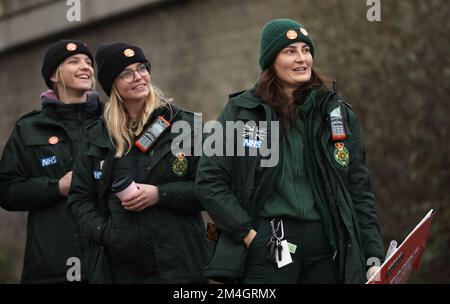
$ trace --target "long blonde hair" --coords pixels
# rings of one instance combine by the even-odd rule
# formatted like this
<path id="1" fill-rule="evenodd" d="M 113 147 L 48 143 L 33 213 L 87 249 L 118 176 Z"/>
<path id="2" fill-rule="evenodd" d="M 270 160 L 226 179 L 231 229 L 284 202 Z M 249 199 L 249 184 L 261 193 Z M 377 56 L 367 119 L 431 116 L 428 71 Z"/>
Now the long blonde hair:
<path id="1" fill-rule="evenodd" d="M 109 99 L 105 106 L 104 115 L 106 124 L 110 138 L 116 150 L 114 158 L 119 158 L 130 151 L 134 143 L 135 137 L 140 134 L 151 113 L 160 106 L 165 105 L 169 102 L 164 96 L 164 94 L 157 88 L 150 85 L 150 92 L 145 101 L 144 108 L 134 125 L 126 109 L 123 104 L 123 100 L 119 94 L 115 85 L 113 85 L 110 98 Z"/>

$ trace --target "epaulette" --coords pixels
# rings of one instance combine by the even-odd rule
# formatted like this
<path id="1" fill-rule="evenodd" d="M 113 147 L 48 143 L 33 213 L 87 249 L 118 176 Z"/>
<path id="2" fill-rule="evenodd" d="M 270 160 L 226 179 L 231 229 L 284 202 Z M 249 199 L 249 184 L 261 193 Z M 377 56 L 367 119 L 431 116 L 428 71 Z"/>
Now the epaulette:
<path id="1" fill-rule="evenodd" d="M 345 105 L 351 109 L 352 109 L 352 105 L 350 103 L 343 101 L 342 101 Z"/>
<path id="2" fill-rule="evenodd" d="M 29 117 L 37 115 L 41 113 L 41 110 L 34 110 L 21 116 L 18 120 L 18 121 L 23 119 Z"/>
<path id="3" fill-rule="evenodd" d="M 342 99 L 337 93 L 337 81 L 334 79 L 332 83 L 332 87 L 334 92 L 338 97 L 339 98 L 338 102 L 341 102 L 349 108 L 352 109 L 352 105 L 342 100 Z"/>
<path id="4" fill-rule="evenodd" d="M 240 95 L 246 91 L 247 90 L 243 90 L 238 92 L 230 94 L 229 95 L 229 99 L 231 99 Z"/>
<path id="5" fill-rule="evenodd" d="M 89 128 L 93 127 L 98 124 L 103 124 L 104 122 L 104 116 L 101 116 L 100 118 L 92 122 L 86 126 L 86 129 L 91 129 Z"/>

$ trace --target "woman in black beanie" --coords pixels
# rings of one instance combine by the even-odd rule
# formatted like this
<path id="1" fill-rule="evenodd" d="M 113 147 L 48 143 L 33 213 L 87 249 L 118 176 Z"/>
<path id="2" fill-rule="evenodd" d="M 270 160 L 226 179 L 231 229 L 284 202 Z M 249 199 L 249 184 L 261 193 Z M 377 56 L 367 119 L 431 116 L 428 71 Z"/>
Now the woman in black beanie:
<path id="1" fill-rule="evenodd" d="M 18 120 L 4 149 L 0 165 L 0 205 L 5 209 L 11 211 L 28 211 L 27 239 L 22 276 L 22 283 L 56 283 L 85 280 L 81 275 L 80 252 L 78 246 L 77 231 L 68 210 L 67 197 L 72 178 L 72 169 L 73 161 L 85 139 L 86 126 L 98 119 L 102 113 L 103 107 L 96 94 L 92 90 L 94 86 L 93 56 L 85 43 L 74 40 L 60 40 L 51 46 L 45 53 L 41 73 L 49 90 L 41 94 L 42 109 L 26 114 Z"/>
<path id="2" fill-rule="evenodd" d="M 181 152 L 172 152 L 171 146 L 176 134 L 170 129 L 179 121 L 193 126 L 193 113 L 187 112 L 168 102 L 159 90 L 152 85 L 150 63 L 139 47 L 123 43 L 113 43 L 100 46 L 96 54 L 96 62 L 98 66 L 98 80 L 109 98 L 106 104 L 104 118 L 90 128 L 88 142 L 74 170 L 74 180 L 70 195 L 70 208 L 88 244 L 86 248 L 93 248 L 89 254 L 92 281 L 102 283 L 205 283 L 203 273 L 206 241 L 201 213 L 202 207 L 194 193 L 194 181 L 198 158 Z"/>
<path id="3" fill-rule="evenodd" d="M 248 283 L 363 283 L 366 279 L 366 270 L 374 271 L 384 258 L 383 245 L 377 221 L 361 130 L 355 114 L 334 90 L 327 88 L 325 80 L 313 66 L 315 46 L 309 33 L 304 26 L 291 19 L 274 19 L 265 25 L 260 34 L 260 66 L 262 73 L 255 87 L 233 95 L 219 118 L 221 122 L 241 122 L 247 126 L 234 142 L 236 146 L 244 146 L 247 155 L 232 157 L 201 157 L 197 173 L 196 193 L 219 228 L 220 234 L 214 255 L 206 267 L 205 275 L 218 278 L 232 279 Z M 272 152 L 269 160 L 263 147 L 270 147 Z"/>

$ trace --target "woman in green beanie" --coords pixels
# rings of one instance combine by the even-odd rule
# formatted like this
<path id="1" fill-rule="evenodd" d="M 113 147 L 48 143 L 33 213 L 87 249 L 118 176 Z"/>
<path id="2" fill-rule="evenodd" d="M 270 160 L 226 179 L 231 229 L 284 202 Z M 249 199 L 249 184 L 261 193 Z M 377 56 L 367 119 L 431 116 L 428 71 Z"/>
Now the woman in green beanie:
<path id="1" fill-rule="evenodd" d="M 222 157 L 201 157 L 196 180 L 196 193 L 218 227 L 217 245 L 205 271 L 211 277 L 248 283 L 363 283 L 377 268 L 384 258 L 384 249 L 375 211 L 369 171 L 366 160 L 361 128 L 356 115 L 335 91 L 328 88 L 326 79 L 313 67 L 315 46 L 308 30 L 302 25 L 290 19 L 276 19 L 266 23 L 260 34 L 260 53 L 259 62 L 262 72 L 254 88 L 232 95 L 226 107 L 219 117 L 219 122 L 242 122 L 246 125 L 254 121 L 258 127 L 264 121 L 269 128 L 253 128 L 235 136 L 234 144 L 246 147 L 246 156 Z M 266 145 L 279 152 L 279 162 L 272 166 L 261 166 L 266 157 L 259 148 Z M 257 144 L 248 144 L 256 139 Z"/>

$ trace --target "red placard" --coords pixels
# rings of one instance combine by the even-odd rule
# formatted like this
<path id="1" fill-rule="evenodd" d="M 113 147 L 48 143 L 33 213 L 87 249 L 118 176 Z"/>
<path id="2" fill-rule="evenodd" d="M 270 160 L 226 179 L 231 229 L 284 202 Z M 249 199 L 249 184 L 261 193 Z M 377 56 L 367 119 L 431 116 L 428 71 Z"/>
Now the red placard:
<path id="1" fill-rule="evenodd" d="M 433 208 L 427 214 L 411 232 L 402 243 L 385 261 L 380 268 L 365 284 L 401 284 L 406 283 L 413 269 L 418 269 L 420 264 L 420 259 L 423 253 L 429 233 L 429 230 L 434 214 Z"/>

